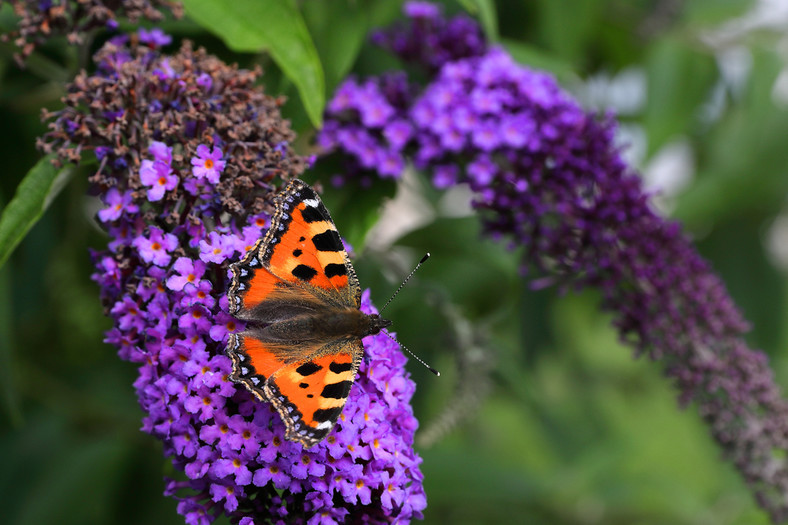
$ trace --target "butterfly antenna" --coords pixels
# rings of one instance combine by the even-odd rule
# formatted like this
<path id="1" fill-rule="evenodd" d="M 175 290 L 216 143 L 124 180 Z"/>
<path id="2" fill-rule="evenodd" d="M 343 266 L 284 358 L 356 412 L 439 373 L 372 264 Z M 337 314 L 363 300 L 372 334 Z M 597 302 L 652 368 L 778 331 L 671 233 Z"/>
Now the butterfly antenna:
<path id="1" fill-rule="evenodd" d="M 427 252 L 403 281 L 390 298 L 379 311 L 382 312 L 391 302 L 402 289 L 408 281 L 424 262 L 430 257 L 430 253 Z M 434 368 L 429 365 L 405 346 L 393 337 L 385 330 L 380 331 L 406 351 L 421 364 L 437 376 L 441 374 Z"/>
<path id="2" fill-rule="evenodd" d="M 410 355 L 431 372 L 437 376 L 440 376 L 440 372 L 435 369 L 429 365 L 400 342 L 398 341 L 385 330 L 381 330 L 381 333 L 385 334 L 388 337 L 402 348 L 407 351 Z"/>
<path id="3" fill-rule="evenodd" d="M 402 289 L 408 281 L 424 262 L 430 257 L 430 253 L 428 251 L 422 258 L 412 271 L 408 275 L 403 281 L 390 298 L 379 311 L 382 312 L 391 302 Z"/>

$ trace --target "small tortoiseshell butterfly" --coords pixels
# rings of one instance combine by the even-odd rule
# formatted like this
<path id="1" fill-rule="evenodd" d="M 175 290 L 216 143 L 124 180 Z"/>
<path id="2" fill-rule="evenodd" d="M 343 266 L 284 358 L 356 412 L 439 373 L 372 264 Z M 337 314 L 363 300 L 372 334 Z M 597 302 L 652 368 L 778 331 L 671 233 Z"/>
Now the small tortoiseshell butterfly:
<path id="1" fill-rule="evenodd" d="M 361 288 L 336 228 L 326 208 L 314 190 L 296 178 L 275 198 L 276 208 L 268 232 L 240 262 L 231 265 L 232 279 L 228 294 L 230 313 L 245 323 L 245 331 L 230 335 L 227 352 L 233 363 L 232 381 L 243 384 L 257 399 L 271 402 L 286 424 L 286 439 L 299 442 L 309 449 L 328 435 L 341 413 L 356 375 L 364 351 L 361 338 L 378 333 L 392 323 L 378 315 L 368 315 L 360 312 Z"/>

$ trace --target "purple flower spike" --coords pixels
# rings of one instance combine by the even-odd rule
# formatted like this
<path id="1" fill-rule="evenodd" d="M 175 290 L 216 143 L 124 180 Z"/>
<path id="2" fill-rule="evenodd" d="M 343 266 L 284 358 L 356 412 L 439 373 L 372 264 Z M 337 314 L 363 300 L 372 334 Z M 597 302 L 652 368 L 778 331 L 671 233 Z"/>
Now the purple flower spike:
<path id="1" fill-rule="evenodd" d="M 526 264 L 540 274 L 531 282 L 534 288 L 559 283 L 567 290 L 590 286 L 601 290 L 603 308 L 611 313 L 622 339 L 661 364 L 678 389 L 681 404 L 695 403 L 727 459 L 734 463 L 774 523 L 788 521 L 788 463 L 784 459 L 788 445 L 788 401 L 781 394 L 764 353 L 749 348 L 742 336 L 749 328 L 721 282 L 684 236 L 679 225 L 665 220 L 653 211 L 638 175 L 625 164 L 614 141 L 615 123 L 611 117 L 587 113 L 547 75 L 518 65 L 504 50 L 487 47 L 475 22 L 464 18 L 444 19 L 420 1 L 404 8 L 410 23 L 376 35 L 375 40 L 406 60 L 419 64 L 434 75 L 423 90 L 408 84 L 407 98 L 393 96 L 385 89 L 390 77 L 350 80 L 340 87 L 339 104 L 329 101 L 324 130 L 317 140 L 336 156 L 344 155 L 347 167 L 342 182 L 391 176 L 390 164 L 367 164 L 367 149 L 356 147 L 360 137 L 372 137 L 370 148 L 382 152 L 396 143 L 391 130 L 378 137 L 379 121 L 369 125 L 354 105 L 354 94 L 361 89 L 386 93 L 388 105 L 396 109 L 390 120 L 412 126 L 406 144 L 395 151 L 432 175 L 437 188 L 465 182 L 476 192 L 474 204 L 481 214 L 486 235 L 525 247 Z M 349 484 L 342 491 L 347 496 L 364 497 Z M 400 497 L 387 486 L 386 502 Z M 397 392 L 391 380 L 387 395 Z"/>
<path id="2" fill-rule="evenodd" d="M 79 161 L 80 152 L 93 148 L 101 152 L 102 169 L 90 178 L 107 207 L 98 213 L 111 238 L 106 250 L 92 254 L 104 304 L 115 325 L 105 336 L 122 358 L 139 364 L 139 376 L 133 384 L 144 414 L 142 430 L 158 438 L 181 478 L 167 481 L 166 494 L 178 499 L 177 507 L 187 523 L 208 524 L 224 513 L 232 523 L 309 523 L 341 522 L 350 516 L 362 522 L 406 522 L 420 517 L 426 505 L 413 438 L 417 425 L 409 401 L 415 387 L 404 369 L 405 360 L 396 344 L 382 334 L 366 340 L 367 355 L 334 433 L 309 450 L 284 439 L 285 426 L 274 409 L 228 379 L 233 367 L 224 350 L 229 334 L 245 328 L 228 311 L 229 264 L 239 259 L 265 234 L 275 188 L 273 174 L 286 179 L 300 174 L 306 162 L 292 151 L 293 132 L 279 114 L 277 101 L 264 95 L 256 84 L 257 74 L 232 67 L 186 45 L 174 56 L 162 56 L 156 46 L 131 46 L 131 40 L 109 41 L 95 58 L 102 65 L 93 77 L 82 76 L 70 87 L 65 109 L 51 115 L 51 130 L 42 141 L 43 149 L 56 152 L 61 161 Z M 362 311 L 372 312 L 368 293 L 364 294 Z M 87 134 L 74 134 L 88 120 Z M 205 146 L 203 137 L 212 137 L 212 147 Z M 370 427 L 386 433 L 364 432 Z"/>

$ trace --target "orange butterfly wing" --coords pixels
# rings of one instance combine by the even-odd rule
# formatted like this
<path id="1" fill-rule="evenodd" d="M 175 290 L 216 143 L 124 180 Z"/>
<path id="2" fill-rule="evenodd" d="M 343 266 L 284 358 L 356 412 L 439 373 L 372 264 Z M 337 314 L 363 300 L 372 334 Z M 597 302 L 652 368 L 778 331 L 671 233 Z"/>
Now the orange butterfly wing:
<path id="1" fill-rule="evenodd" d="M 363 355 L 363 346 L 358 335 L 324 338 L 312 333 L 288 333 L 288 338 L 274 337 L 265 328 L 278 323 L 288 323 L 295 319 L 306 319 L 333 310 L 340 312 L 360 305 L 361 290 L 356 276 L 330 215 L 316 193 L 302 181 L 294 180 L 277 198 L 275 212 L 268 232 L 241 261 L 231 266 L 233 277 L 228 294 L 230 313 L 247 323 L 246 331 L 230 336 L 227 352 L 233 362 L 232 379 L 248 388 L 258 399 L 271 401 L 287 426 L 287 438 L 311 447 L 328 434 L 342 411 Z"/>

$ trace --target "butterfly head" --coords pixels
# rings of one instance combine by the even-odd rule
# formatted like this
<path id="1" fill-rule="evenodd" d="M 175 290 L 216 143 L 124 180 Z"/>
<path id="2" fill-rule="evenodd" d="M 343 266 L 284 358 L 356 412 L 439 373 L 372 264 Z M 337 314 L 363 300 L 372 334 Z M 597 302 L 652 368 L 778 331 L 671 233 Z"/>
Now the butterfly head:
<path id="1" fill-rule="evenodd" d="M 367 335 L 375 335 L 379 333 L 382 329 L 386 328 L 392 324 L 390 320 L 383 318 L 377 314 L 367 315 L 368 326 Z"/>

